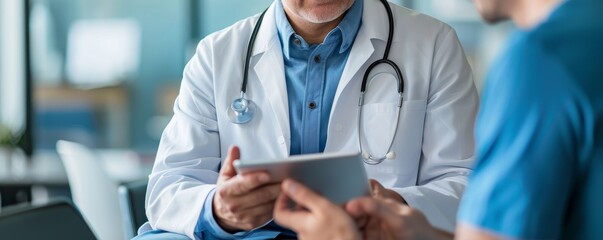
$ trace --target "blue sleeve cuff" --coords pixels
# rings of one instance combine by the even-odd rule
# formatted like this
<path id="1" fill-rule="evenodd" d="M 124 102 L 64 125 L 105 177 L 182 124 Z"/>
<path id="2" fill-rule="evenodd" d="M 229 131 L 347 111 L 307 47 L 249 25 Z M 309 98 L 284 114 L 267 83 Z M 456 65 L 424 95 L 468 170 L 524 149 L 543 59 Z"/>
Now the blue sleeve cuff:
<path id="1" fill-rule="evenodd" d="M 200 216 L 195 229 L 195 236 L 199 239 L 238 239 L 247 237 L 251 238 L 255 237 L 259 239 L 268 239 L 276 237 L 279 233 L 275 231 L 257 231 L 270 223 L 270 221 L 266 223 L 261 226 L 250 231 L 243 231 L 237 232 L 233 234 L 229 233 L 223 229 L 221 227 L 217 222 L 214 217 L 213 210 L 213 201 L 215 194 L 215 189 L 212 189 L 205 200 Z"/>
<path id="2" fill-rule="evenodd" d="M 195 231 L 195 235 L 201 239 L 212 239 L 216 238 L 221 239 L 232 239 L 236 238 L 236 236 L 227 232 L 221 228 L 217 222 L 214 217 L 213 210 L 213 201 L 215 193 L 215 188 L 209 194 L 205 200 Z"/>

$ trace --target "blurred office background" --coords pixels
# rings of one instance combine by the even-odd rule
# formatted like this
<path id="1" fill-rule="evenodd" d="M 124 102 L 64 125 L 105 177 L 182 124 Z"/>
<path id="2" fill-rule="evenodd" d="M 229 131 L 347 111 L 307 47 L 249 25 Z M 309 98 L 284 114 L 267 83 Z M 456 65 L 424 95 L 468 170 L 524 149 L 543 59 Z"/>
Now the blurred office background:
<path id="1" fill-rule="evenodd" d="M 199 40 L 210 33 L 228 26 L 236 21 L 259 12 L 268 6 L 273 0 L 101 0 L 1 0 L 0 5 L 0 124 L 10 131 L 14 144 L 21 148 L 0 155 L 0 185 L 2 206 L 24 201 L 44 201 L 56 195 L 70 196 L 65 171 L 55 148 L 57 140 L 64 139 L 80 143 L 98 152 L 106 169 L 120 181 L 129 181 L 145 177 L 149 172 L 161 133 L 171 116 L 173 102 L 177 94 L 183 69 Z M 491 27 L 481 22 L 471 2 L 466 0 L 399 0 L 394 2 L 438 18 L 455 28 L 474 71 L 477 87 L 481 89 L 487 68 L 512 29 L 509 24 L 501 24 Z"/>

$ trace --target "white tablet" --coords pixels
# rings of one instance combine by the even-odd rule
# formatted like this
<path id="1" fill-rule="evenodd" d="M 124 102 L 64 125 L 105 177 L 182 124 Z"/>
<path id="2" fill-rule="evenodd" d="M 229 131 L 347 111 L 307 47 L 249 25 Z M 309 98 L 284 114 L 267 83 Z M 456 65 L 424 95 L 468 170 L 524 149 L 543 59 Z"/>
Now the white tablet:
<path id="1" fill-rule="evenodd" d="M 283 159 L 273 160 L 243 161 L 237 160 L 233 163 L 238 173 L 243 174 L 256 171 L 264 171 L 268 172 L 274 182 L 279 182 L 287 178 L 291 178 L 297 180 L 316 192 L 317 192 L 336 204 L 342 204 L 354 198 L 370 195 L 370 189 L 366 173 L 360 153 L 327 153 L 325 154 L 318 154 L 298 155 Z"/>

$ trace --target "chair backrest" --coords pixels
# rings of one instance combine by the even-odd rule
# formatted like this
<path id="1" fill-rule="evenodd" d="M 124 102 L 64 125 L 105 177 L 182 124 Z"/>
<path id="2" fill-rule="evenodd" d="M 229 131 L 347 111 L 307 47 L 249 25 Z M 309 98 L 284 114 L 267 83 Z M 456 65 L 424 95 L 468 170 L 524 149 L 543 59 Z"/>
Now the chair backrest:
<path id="1" fill-rule="evenodd" d="M 91 239 L 97 239 L 75 207 L 67 201 L 56 201 L 41 206 L 23 205 L 13 206 L 5 208 L 0 213 L 0 234 L 2 239 L 15 239 L 26 240 L 49 239 L 63 239 L 67 240 L 72 239 L 84 240 Z"/>
<path id="2" fill-rule="evenodd" d="M 117 189 L 117 183 L 106 173 L 101 164 L 97 155 L 87 147 L 77 143 L 65 141 L 58 141 L 57 146 L 57 150 L 62 160 L 67 173 L 70 187 L 74 201 L 80 210 L 82 214 L 98 237 L 102 240 L 117 240 L 121 239 L 125 236 L 120 211 Z"/>
<path id="3" fill-rule="evenodd" d="M 140 181 L 128 183 L 124 184 L 119 187 L 119 194 L 120 202 L 122 213 L 122 219 L 124 220 L 125 234 L 126 239 L 130 239 L 137 235 L 137 229 L 148 220 L 145 211 L 145 198 L 146 190 L 148 182 L 146 181 Z"/>

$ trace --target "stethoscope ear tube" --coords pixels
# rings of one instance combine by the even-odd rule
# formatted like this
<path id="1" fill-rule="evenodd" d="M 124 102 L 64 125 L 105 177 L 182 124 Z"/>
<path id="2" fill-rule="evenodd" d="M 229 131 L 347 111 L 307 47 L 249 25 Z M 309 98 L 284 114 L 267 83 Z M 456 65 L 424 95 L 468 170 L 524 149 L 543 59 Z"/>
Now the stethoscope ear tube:
<path id="1" fill-rule="evenodd" d="M 364 74 L 362 83 L 361 84 L 361 93 L 367 92 L 366 91 L 369 76 L 375 67 L 381 64 L 385 64 L 389 66 L 395 71 L 397 79 L 397 90 L 400 95 L 404 92 L 404 79 L 400 69 L 397 65 L 397 64 L 392 61 L 388 59 L 381 59 L 372 63 L 367 69 Z"/>
<path id="2" fill-rule="evenodd" d="M 361 126 L 363 126 L 362 122 L 363 102 L 359 107 L 357 120 L 358 118 L 357 132 L 358 130 L 358 142 L 361 153 L 363 157 L 364 162 L 369 165 L 376 165 L 382 163 L 384 160 L 389 159 L 391 160 L 396 158 L 396 153 L 392 149 L 396 134 L 397 134 L 400 117 L 401 113 L 402 100 L 402 96 L 400 93 L 400 103 L 397 107 L 397 114 L 393 135 L 388 145 L 388 148 L 385 155 L 378 157 L 373 156 L 369 151 L 365 151 L 363 147 L 362 142 L 363 136 Z M 361 94 L 361 99 L 363 99 L 364 94 L 365 93 Z"/>

